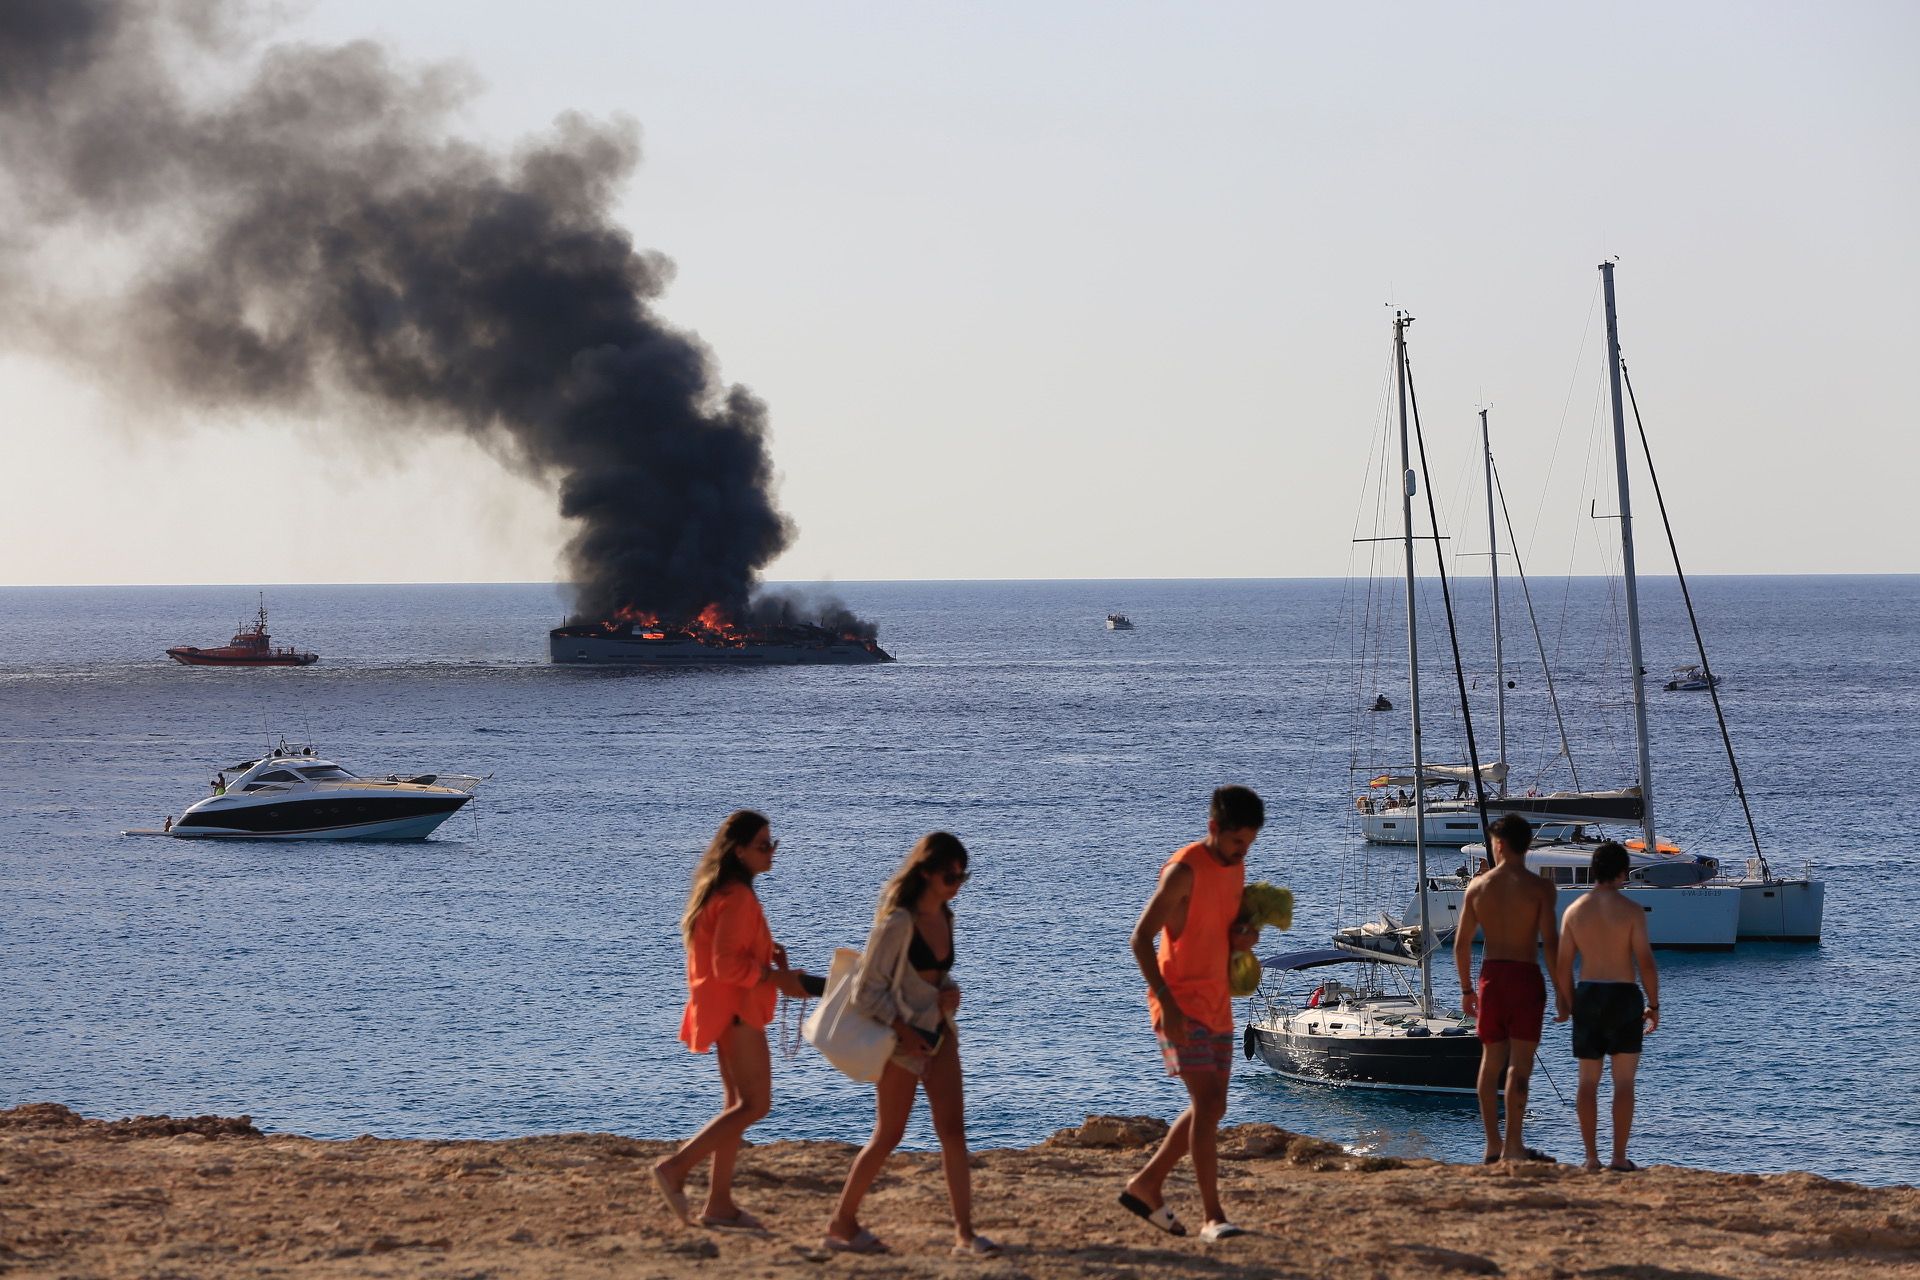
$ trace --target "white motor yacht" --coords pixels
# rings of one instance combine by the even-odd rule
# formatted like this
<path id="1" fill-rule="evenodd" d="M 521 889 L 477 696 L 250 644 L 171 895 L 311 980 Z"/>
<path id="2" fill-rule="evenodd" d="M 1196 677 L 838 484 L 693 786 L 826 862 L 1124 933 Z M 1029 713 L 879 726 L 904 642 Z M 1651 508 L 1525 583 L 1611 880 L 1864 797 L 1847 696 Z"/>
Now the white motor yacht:
<path id="1" fill-rule="evenodd" d="M 1710 857 L 1686 854 L 1663 842 L 1655 854 L 1647 854 L 1643 841 L 1627 842 L 1630 865 L 1624 896 L 1645 910 L 1650 942 L 1655 947 L 1704 950 L 1731 950 L 1741 935 L 1742 888 L 1719 879 L 1719 861 Z M 1581 829 L 1570 839 L 1536 843 L 1526 853 L 1525 866 L 1556 885 L 1559 915 L 1592 885 L 1591 860 L 1600 842 Z M 1429 877 L 1427 900 L 1436 933 L 1456 927 L 1467 884 L 1489 864 L 1484 844 L 1465 847 L 1466 862 L 1455 875 Z M 1407 910 L 1411 919 L 1418 902 Z"/>
<path id="2" fill-rule="evenodd" d="M 296 750 L 283 745 L 257 760 L 245 761 L 216 775 L 213 793 L 190 806 L 165 833 L 178 838 L 301 840 L 404 840 L 424 838 L 471 800 L 481 779 L 467 775 L 359 777 L 336 763 L 315 755 L 311 747 Z"/>

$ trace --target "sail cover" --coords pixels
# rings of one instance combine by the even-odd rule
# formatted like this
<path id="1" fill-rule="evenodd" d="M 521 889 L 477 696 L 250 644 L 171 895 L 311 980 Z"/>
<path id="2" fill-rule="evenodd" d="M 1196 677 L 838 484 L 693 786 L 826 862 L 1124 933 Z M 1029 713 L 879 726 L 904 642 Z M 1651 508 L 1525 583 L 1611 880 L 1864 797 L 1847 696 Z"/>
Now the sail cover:
<path id="1" fill-rule="evenodd" d="M 1474 772 L 1468 764 L 1457 764 L 1426 764 L 1420 767 L 1421 780 L 1430 785 L 1470 782 Z M 1391 772 L 1374 777 L 1368 785 L 1374 788 L 1415 785 L 1416 779 L 1411 771 L 1403 773 Z M 1496 785 L 1504 782 L 1508 774 L 1507 766 L 1501 762 L 1490 762 L 1480 766 L 1479 775 L 1484 782 Z"/>

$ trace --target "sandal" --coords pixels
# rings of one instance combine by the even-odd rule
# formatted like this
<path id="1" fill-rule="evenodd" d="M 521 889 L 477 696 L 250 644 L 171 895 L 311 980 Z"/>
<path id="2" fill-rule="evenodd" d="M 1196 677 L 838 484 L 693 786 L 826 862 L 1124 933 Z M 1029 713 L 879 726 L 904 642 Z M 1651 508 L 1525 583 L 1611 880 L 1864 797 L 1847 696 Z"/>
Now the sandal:
<path id="1" fill-rule="evenodd" d="M 822 1247 L 831 1252 L 860 1254 L 867 1255 L 891 1252 L 882 1241 L 866 1229 L 861 1229 L 851 1240 L 844 1240 L 830 1234 L 823 1238 Z"/>
<path id="2" fill-rule="evenodd" d="M 720 1217 L 704 1214 L 698 1219 L 701 1225 L 710 1228 L 729 1230 L 744 1230 L 751 1231 L 764 1230 L 764 1224 L 756 1217 L 742 1208 L 730 1217 Z"/>
<path id="3" fill-rule="evenodd" d="M 1164 1203 L 1157 1208 L 1151 1208 L 1142 1200 L 1128 1191 L 1123 1190 L 1118 1197 L 1119 1204 L 1129 1212 L 1143 1219 L 1158 1230 L 1174 1236 L 1186 1236 L 1187 1230 Z"/>
<path id="4" fill-rule="evenodd" d="M 1002 1253 L 1001 1246 L 987 1237 L 976 1234 L 964 1243 L 955 1244 L 950 1252 L 954 1255 L 987 1258 L 999 1257 Z"/>
<path id="5" fill-rule="evenodd" d="M 1227 1221 L 1205 1223 L 1199 1235 L 1203 1242 L 1212 1243 L 1246 1234 L 1244 1229 Z"/>

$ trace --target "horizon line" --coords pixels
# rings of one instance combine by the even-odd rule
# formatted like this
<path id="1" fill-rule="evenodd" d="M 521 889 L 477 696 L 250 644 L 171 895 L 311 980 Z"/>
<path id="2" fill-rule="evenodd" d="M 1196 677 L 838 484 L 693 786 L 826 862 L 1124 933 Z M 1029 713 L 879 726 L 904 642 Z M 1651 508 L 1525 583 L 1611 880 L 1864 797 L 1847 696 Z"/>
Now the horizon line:
<path id="1" fill-rule="evenodd" d="M 828 588 L 859 585 L 940 585 L 983 584 L 1343 582 L 1353 580 L 1353 575 L 1215 575 L 1111 577 L 996 577 L 768 579 L 759 586 Z M 573 584 L 558 580 L 482 580 L 474 579 L 418 580 L 380 579 L 355 581 L 290 581 L 282 582 L 240 581 L 139 583 L 119 582 L 34 583 L 0 583 L 0 590 L 169 589 L 279 589 L 283 588 L 493 586 L 570 588 Z M 1887 578 L 1920 577 L 1920 570 L 1823 570 L 1796 572 L 1721 572 L 1689 574 L 1689 580 L 1744 578 Z M 1618 574 L 1551 575 L 1553 581 L 1617 579 Z M 1448 582 L 1484 582 L 1483 575 L 1449 573 Z M 1640 572 L 1638 578 L 1676 580 L 1676 574 Z M 1417 574 L 1415 579 L 1439 581 L 1439 574 Z"/>

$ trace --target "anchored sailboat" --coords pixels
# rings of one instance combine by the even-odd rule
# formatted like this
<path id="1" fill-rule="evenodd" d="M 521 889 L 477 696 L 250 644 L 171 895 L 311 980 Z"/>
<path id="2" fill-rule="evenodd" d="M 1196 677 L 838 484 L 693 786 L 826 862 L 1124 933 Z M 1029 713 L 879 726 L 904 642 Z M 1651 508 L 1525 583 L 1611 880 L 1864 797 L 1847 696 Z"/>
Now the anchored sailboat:
<path id="1" fill-rule="evenodd" d="M 1626 377 L 1619 346 L 1612 262 L 1600 265 L 1605 301 L 1621 551 L 1639 781 L 1641 840 L 1628 842 L 1631 861 L 1626 896 L 1644 908 L 1653 946 L 1730 950 L 1739 939 L 1818 941 L 1823 913 L 1824 886 L 1807 871 L 1798 877 L 1780 877 L 1762 852 L 1708 662 L 1642 426 L 1640 434 L 1700 657 L 1754 848 L 1742 876 L 1726 877 L 1715 858 L 1688 854 L 1658 839 L 1644 671 L 1622 383 Z M 1561 911 L 1591 885 L 1590 861 L 1598 840 L 1579 830 L 1571 839 L 1538 841 L 1527 857 L 1527 866 L 1556 883 Z M 1441 921 L 1457 920 L 1467 880 L 1458 876 L 1433 881 L 1421 903 L 1433 905 Z M 1484 850 L 1469 849 L 1470 861 L 1484 862 Z"/>
<path id="2" fill-rule="evenodd" d="M 1337 965 L 1358 966 L 1359 980 L 1352 984 L 1328 979 L 1297 1007 L 1269 989 L 1263 1013 L 1249 1022 L 1243 1042 L 1248 1057 L 1257 1055 L 1282 1075 L 1336 1086 L 1465 1093 L 1474 1091 L 1480 1052 L 1471 1021 L 1435 1006 L 1430 962 L 1436 940 L 1426 902 L 1425 769 L 1417 764 L 1412 771 L 1417 903 L 1410 926 L 1388 921 L 1338 932 L 1331 948 L 1285 953 L 1262 962 L 1278 984 L 1285 975 Z M 1404 332 L 1412 318 L 1396 311 L 1392 328 L 1399 407 L 1402 528 L 1412 760 L 1423 761 L 1412 499 L 1418 488 L 1410 451 L 1408 421 L 1409 384 Z M 1408 977 L 1417 968 L 1417 987 Z"/>

